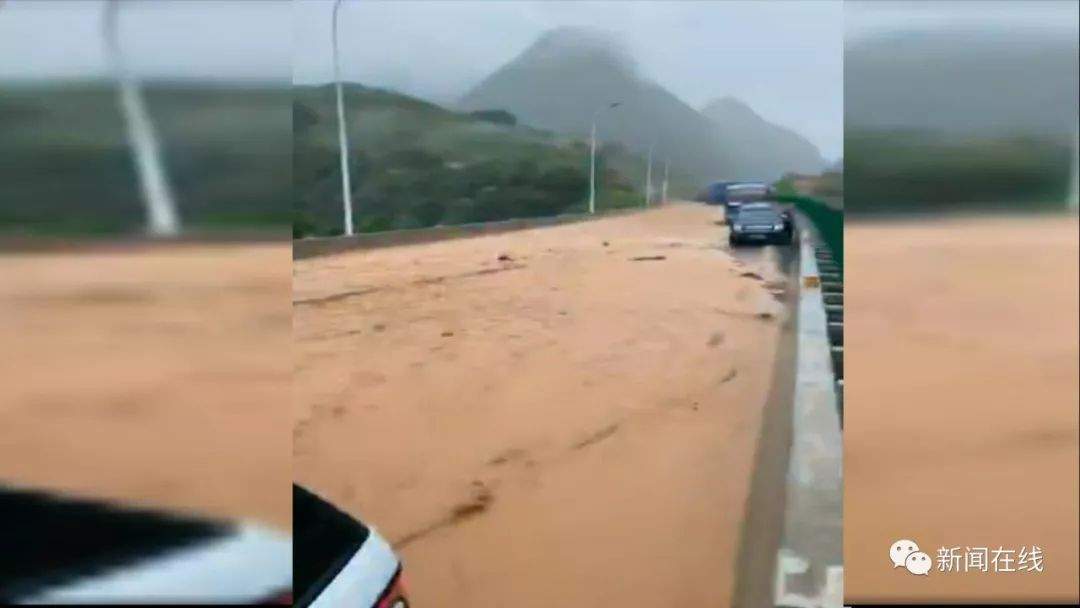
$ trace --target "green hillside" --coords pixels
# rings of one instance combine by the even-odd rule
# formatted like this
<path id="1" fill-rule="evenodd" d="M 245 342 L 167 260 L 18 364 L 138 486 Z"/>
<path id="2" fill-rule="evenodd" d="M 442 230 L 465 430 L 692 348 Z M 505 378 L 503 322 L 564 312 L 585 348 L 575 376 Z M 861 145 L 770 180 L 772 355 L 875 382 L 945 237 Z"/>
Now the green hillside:
<path id="1" fill-rule="evenodd" d="M 957 28 L 898 31 L 874 36 L 847 45 L 845 56 L 845 210 L 852 215 L 994 210 L 1031 211 L 1065 208 L 1074 144 L 1078 95 L 1077 36 L 1019 27 L 997 27 L 974 30 Z"/>
<path id="2" fill-rule="evenodd" d="M 142 231 L 145 217 L 114 87 L 105 81 L 59 84 L 4 83 L 0 95 L 0 233 L 69 235 L 135 233 Z M 290 220 L 290 167 L 289 90 L 283 87 L 226 87 L 189 83 L 161 83 L 148 85 L 145 99 L 162 144 L 164 160 L 185 228 L 190 231 L 218 230 L 268 230 L 283 233 Z"/>
<path id="3" fill-rule="evenodd" d="M 588 143 L 531 128 L 497 107 L 474 113 L 460 113 L 393 92 L 350 84 L 345 90 L 355 225 L 358 231 L 366 232 L 585 212 L 588 193 Z M 294 144 L 293 168 L 295 205 L 294 233 L 296 237 L 342 233 L 343 220 L 334 89 L 332 85 L 294 88 L 293 112 Z M 616 144 L 601 149 L 598 176 L 598 210 L 641 205 L 645 162 Z M 684 177 L 674 174 L 670 196 L 690 190 Z"/>
<path id="4" fill-rule="evenodd" d="M 1031 136 L 959 136 L 936 132 L 862 129 L 845 133 L 845 155 L 847 164 L 845 176 L 846 211 L 852 215 L 995 209 L 1021 211 L 1049 210 L 1064 207 L 1069 181 L 1073 147 L 1065 137 L 1054 138 Z"/>

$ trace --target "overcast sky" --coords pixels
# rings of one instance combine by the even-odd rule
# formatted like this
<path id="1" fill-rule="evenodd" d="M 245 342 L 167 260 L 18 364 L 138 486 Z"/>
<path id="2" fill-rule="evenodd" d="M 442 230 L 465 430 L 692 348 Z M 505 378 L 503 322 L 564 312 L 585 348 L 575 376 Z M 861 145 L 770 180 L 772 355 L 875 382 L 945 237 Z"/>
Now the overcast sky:
<path id="1" fill-rule="evenodd" d="M 1077 33 L 1080 19 L 1080 3 L 1075 0 L 939 0 L 932 2 L 924 0 L 846 0 L 845 5 L 846 39 L 850 41 L 889 32 L 913 30 L 1016 29 Z"/>
<path id="2" fill-rule="evenodd" d="M 837 0 L 797 0 L 778 2 L 702 1 L 654 1 L 573 2 L 513 0 L 381 2 L 374 0 L 346 0 L 340 11 L 342 70 L 346 79 L 393 89 L 443 103 L 451 102 L 492 72 L 515 57 L 547 30 L 565 25 L 605 29 L 622 39 L 639 63 L 642 72 L 696 108 L 724 94 L 739 97 L 767 119 L 799 131 L 820 147 L 826 158 L 837 158 L 842 150 L 843 5 Z M 330 39 L 332 0 L 300 0 L 294 4 L 294 80 L 300 83 L 327 82 L 333 79 Z"/>
<path id="3" fill-rule="evenodd" d="M 622 38 L 646 74 L 696 108 L 723 94 L 738 96 L 769 120 L 798 130 L 819 146 L 827 158 L 838 157 L 842 146 L 842 5 L 838 0 L 772 2 L 706 1 L 684 2 L 657 1 L 577 2 L 508 0 L 455 1 L 345 0 L 340 16 L 343 74 L 349 80 L 388 88 L 448 104 L 527 47 L 546 30 L 566 25 L 602 28 Z M 121 41 L 137 73 L 151 77 L 209 78 L 228 81 L 287 80 L 291 74 L 298 83 L 325 82 L 333 79 L 330 45 L 332 0 L 156 0 L 124 3 L 120 20 Z M 0 79 L 85 78 L 107 75 L 101 30 L 102 0 L 0 0 Z"/>
<path id="4" fill-rule="evenodd" d="M 848 39 L 894 30 L 997 26 L 1076 30 L 1078 3 L 1074 0 L 1040 2 L 1021 0 L 870 1 L 806 0 L 743 2 L 733 0 L 580 2 L 508 0 L 453 1 L 346 0 L 341 10 L 342 64 L 346 79 L 391 88 L 446 104 L 526 48 L 544 31 L 564 25 L 603 28 L 621 37 L 647 75 L 696 108 L 723 94 L 738 96 L 769 120 L 796 129 L 817 144 L 828 159 L 841 155 L 843 106 L 842 57 L 846 21 Z M 150 76 L 275 81 L 325 82 L 333 78 L 330 46 L 331 0 L 158 0 L 127 3 L 121 13 L 121 38 L 137 72 Z M 101 33 L 102 0 L 0 0 L 0 79 L 99 77 L 106 74 Z"/>
<path id="5" fill-rule="evenodd" d="M 288 0 L 127 0 L 119 12 L 119 35 L 121 44 L 133 67 L 142 75 L 237 81 L 265 80 L 289 81 L 292 55 L 292 15 Z M 98 78 L 108 74 L 101 28 L 104 0 L 0 0 L 0 79 L 19 79 Z"/>

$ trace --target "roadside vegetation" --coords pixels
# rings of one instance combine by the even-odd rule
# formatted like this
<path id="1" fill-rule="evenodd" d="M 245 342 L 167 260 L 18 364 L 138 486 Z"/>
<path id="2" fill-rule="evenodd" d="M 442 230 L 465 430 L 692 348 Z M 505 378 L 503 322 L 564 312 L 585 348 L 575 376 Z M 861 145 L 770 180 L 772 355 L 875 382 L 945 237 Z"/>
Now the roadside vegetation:
<path id="1" fill-rule="evenodd" d="M 354 225 L 359 233 L 586 212 L 588 193 L 588 143 L 521 125 L 514 115 L 498 108 L 460 113 L 389 91 L 349 84 L 345 93 L 349 134 Z M 293 162 L 294 196 L 293 237 L 341 235 L 343 209 L 334 88 L 329 86 L 295 88 L 293 108 L 294 150 Z M 615 144 L 602 146 L 598 152 L 597 209 L 604 210 L 643 205 L 644 160 Z M 659 185 L 662 171 L 654 164 L 654 183 Z M 674 197 L 681 184 L 668 192 Z"/>
<path id="2" fill-rule="evenodd" d="M 797 176 L 789 175 L 773 184 L 778 201 L 791 204 L 810 220 L 831 252 L 838 265 L 842 270 L 844 257 L 843 238 L 844 207 L 843 203 L 844 189 L 844 174 L 840 171 L 828 171 L 819 176 Z"/>
<path id="3" fill-rule="evenodd" d="M 0 234 L 63 236 L 106 235 L 142 232 L 145 220 L 138 183 L 113 85 L 106 82 L 51 84 L 7 83 L 0 92 L 0 224 Z M 264 231 L 283 235 L 291 219 L 289 157 L 289 90 L 284 87 L 245 88 L 173 83 L 147 86 L 147 103 L 163 149 L 163 156 L 185 231 Z"/>
<path id="4" fill-rule="evenodd" d="M 964 137 L 924 131 L 861 130 L 847 133 L 845 139 L 847 210 L 855 215 L 868 215 L 987 210 L 1034 211 L 1062 208 L 1066 199 L 1072 158 L 1071 135 L 1057 140 L 1048 137 L 1022 136 L 1013 137 L 997 136 Z"/>

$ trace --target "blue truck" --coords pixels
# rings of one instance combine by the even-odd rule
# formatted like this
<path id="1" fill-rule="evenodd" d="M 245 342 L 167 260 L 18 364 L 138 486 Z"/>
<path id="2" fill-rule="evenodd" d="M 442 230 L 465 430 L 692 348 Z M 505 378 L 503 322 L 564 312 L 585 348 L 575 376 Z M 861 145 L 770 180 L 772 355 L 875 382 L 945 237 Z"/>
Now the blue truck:
<path id="1" fill-rule="evenodd" d="M 727 199 L 727 186 L 738 183 L 731 181 L 719 181 L 710 184 L 706 188 L 702 197 L 703 202 L 710 205 L 722 205 L 726 203 Z"/>

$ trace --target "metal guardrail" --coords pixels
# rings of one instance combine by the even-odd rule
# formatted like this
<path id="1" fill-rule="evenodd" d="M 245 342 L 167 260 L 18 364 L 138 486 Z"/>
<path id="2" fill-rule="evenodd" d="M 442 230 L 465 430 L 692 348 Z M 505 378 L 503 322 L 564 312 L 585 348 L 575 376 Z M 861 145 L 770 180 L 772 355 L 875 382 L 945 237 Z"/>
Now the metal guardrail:
<path id="1" fill-rule="evenodd" d="M 795 391 L 792 412 L 792 444 L 788 470 L 783 532 L 777 557 L 774 604 L 778 608 L 841 608 L 843 599 L 842 530 L 842 445 L 839 403 L 842 392 L 842 280 L 839 267 L 809 227 L 800 231 L 799 285 Z"/>
<path id="2" fill-rule="evenodd" d="M 818 272 L 821 279 L 821 289 L 826 312 L 827 328 L 833 365 L 833 374 L 835 378 L 837 407 L 841 430 L 843 426 L 843 356 L 844 352 L 843 333 L 843 281 L 842 270 L 835 262 L 831 252 L 825 244 L 815 244 L 814 253 L 818 266 Z"/>

